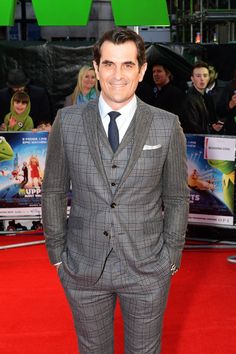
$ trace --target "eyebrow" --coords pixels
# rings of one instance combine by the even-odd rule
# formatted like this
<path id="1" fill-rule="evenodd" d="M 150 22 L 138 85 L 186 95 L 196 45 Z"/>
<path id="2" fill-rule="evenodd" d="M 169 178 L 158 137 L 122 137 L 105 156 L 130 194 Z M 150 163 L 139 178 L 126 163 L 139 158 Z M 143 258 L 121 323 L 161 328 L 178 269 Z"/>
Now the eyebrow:
<path id="1" fill-rule="evenodd" d="M 127 61 L 122 64 L 124 64 L 137 65 L 132 61 Z"/>
<path id="2" fill-rule="evenodd" d="M 100 63 L 105 64 L 111 64 L 115 62 L 108 60 L 104 60 Z M 137 65 L 132 61 L 124 61 L 126 62 L 122 62 L 121 64 L 122 64 Z"/>

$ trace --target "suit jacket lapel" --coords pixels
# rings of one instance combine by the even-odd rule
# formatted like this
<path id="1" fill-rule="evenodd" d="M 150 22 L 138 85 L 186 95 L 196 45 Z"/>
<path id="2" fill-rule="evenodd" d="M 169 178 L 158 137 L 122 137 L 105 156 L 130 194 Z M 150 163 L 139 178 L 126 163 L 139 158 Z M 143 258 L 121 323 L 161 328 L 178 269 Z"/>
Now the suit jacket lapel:
<path id="1" fill-rule="evenodd" d="M 146 104 L 142 103 L 138 98 L 137 100 L 138 104 L 137 109 L 131 124 L 135 124 L 134 125 L 133 145 L 130 157 L 120 183 L 117 189 L 116 193 L 118 193 L 122 185 L 126 179 L 129 175 L 133 168 L 142 151 L 144 145 L 147 139 L 153 118 L 151 111 Z M 126 137 L 124 137 L 124 142 L 121 143 L 117 151 L 117 154 L 121 148 L 122 149 L 123 144 L 127 144 Z M 133 129 L 131 126 L 129 128 Z"/>
<path id="2" fill-rule="evenodd" d="M 92 158 L 97 169 L 100 174 L 103 178 L 110 190 L 110 186 L 108 182 L 101 156 L 99 148 L 98 131 L 98 126 L 99 122 L 98 121 L 100 118 L 98 108 L 98 100 L 94 101 L 90 101 L 87 106 L 87 109 L 85 109 L 82 115 L 85 134 L 87 138 L 87 142 Z"/>

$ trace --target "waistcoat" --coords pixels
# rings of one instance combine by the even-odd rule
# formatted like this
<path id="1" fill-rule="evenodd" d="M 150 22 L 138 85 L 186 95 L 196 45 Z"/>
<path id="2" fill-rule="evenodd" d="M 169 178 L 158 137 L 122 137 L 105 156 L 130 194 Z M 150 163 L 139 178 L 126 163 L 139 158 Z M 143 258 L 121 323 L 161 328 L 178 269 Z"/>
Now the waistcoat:
<path id="1" fill-rule="evenodd" d="M 133 145 L 134 129 L 134 125 L 135 116 L 127 130 L 125 135 L 120 143 L 118 148 L 116 152 L 114 153 L 111 148 L 100 118 L 99 120 L 98 127 L 98 132 L 99 146 L 102 160 L 107 179 L 111 188 L 113 196 L 115 192 L 124 173 L 126 167 L 128 163 L 131 153 Z"/>

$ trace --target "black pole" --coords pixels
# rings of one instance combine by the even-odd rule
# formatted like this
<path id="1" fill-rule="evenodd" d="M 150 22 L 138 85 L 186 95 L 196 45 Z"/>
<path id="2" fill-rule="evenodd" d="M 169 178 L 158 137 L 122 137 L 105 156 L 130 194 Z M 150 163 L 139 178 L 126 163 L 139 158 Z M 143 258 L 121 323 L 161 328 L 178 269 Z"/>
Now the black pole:
<path id="1" fill-rule="evenodd" d="M 27 38 L 27 27 L 26 10 L 26 2 L 25 0 L 21 0 L 21 22 L 20 20 L 21 28 L 21 38 L 22 40 L 26 40 Z"/>

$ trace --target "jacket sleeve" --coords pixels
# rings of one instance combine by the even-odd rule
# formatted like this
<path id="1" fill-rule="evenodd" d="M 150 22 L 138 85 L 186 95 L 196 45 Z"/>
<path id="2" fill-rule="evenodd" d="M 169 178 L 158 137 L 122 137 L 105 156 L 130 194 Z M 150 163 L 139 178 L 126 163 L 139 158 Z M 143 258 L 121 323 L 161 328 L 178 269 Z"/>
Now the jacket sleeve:
<path id="1" fill-rule="evenodd" d="M 170 257 L 172 264 L 176 264 L 179 267 L 181 259 L 182 250 L 185 242 L 185 234 L 188 220 L 189 204 L 189 189 L 187 183 L 187 169 L 186 146 L 186 140 L 181 127 L 180 126 L 178 119 L 174 120 L 172 133 L 170 138 L 168 151 L 163 172 L 163 178 L 162 195 L 164 207 L 164 238 L 168 248 Z"/>
<path id="2" fill-rule="evenodd" d="M 230 86 L 226 86 L 222 92 L 216 108 L 217 110 L 218 115 L 222 118 L 225 119 L 229 116 L 236 114 L 236 110 L 235 108 L 231 109 L 229 107 L 229 103 L 234 92 L 232 88 Z"/>
<path id="3" fill-rule="evenodd" d="M 61 255 L 65 247 L 66 243 L 67 219 L 67 200 L 70 184 L 70 180 L 67 165 L 63 143 L 63 139 L 61 131 L 60 112 L 59 112 L 56 118 L 49 136 L 48 147 L 45 170 L 42 189 L 42 211 L 43 223 L 47 249 L 51 263 L 55 264 L 61 261 Z"/>
<path id="4" fill-rule="evenodd" d="M 7 131 L 10 117 L 10 113 L 9 113 L 5 115 L 3 123 L 5 124 L 6 128 Z"/>

